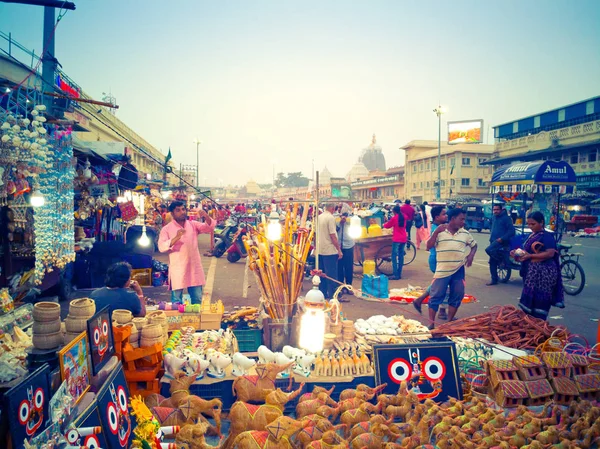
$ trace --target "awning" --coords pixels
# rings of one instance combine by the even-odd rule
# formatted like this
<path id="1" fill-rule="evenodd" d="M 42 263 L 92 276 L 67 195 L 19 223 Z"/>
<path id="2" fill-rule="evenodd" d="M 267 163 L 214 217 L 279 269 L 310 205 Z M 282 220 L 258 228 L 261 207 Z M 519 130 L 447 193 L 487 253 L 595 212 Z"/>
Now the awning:
<path id="1" fill-rule="evenodd" d="M 577 178 L 573 169 L 566 161 L 534 161 L 530 162 L 524 162 L 503 167 L 494 172 L 491 182 L 491 190 L 493 194 L 502 191 L 515 192 L 548 193 L 572 193 L 575 189 Z"/>

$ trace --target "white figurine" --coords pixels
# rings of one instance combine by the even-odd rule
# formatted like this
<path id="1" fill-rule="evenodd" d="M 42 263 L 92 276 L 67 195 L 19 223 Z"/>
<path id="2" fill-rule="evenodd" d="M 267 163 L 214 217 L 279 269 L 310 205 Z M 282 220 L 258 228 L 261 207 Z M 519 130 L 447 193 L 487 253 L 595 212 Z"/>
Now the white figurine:
<path id="1" fill-rule="evenodd" d="M 287 357 L 282 353 L 278 352 L 276 353 L 275 354 L 275 363 L 279 365 L 287 365 L 294 362 L 294 360 Z M 289 378 L 291 369 L 291 367 L 277 374 L 278 379 L 279 378 Z"/>
<path id="2" fill-rule="evenodd" d="M 232 374 L 235 376 L 240 376 L 248 374 L 248 369 L 256 365 L 256 361 L 245 356 L 238 352 L 236 352 L 232 358 L 233 367 Z"/>
<path id="3" fill-rule="evenodd" d="M 257 350 L 259 357 L 259 363 L 263 364 L 270 363 L 274 363 L 275 361 L 275 354 L 266 347 L 267 346 L 261 345 Z"/>
<path id="4" fill-rule="evenodd" d="M 224 369 L 231 364 L 231 358 L 224 354 L 215 350 L 210 357 L 210 365 L 208 371 L 208 377 L 221 378 L 225 377 L 225 373 Z"/>
<path id="5" fill-rule="evenodd" d="M 309 377 L 311 372 L 311 367 L 315 360 L 316 356 L 311 354 L 309 355 L 305 355 L 299 358 L 295 367 L 294 372 L 305 377 Z"/>

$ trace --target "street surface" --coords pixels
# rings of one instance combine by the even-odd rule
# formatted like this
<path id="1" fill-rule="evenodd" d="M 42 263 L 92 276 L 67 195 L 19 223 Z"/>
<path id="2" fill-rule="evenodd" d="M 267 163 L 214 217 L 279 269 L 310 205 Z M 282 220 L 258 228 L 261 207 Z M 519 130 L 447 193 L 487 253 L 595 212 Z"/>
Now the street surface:
<path id="1" fill-rule="evenodd" d="M 600 317 L 600 306 L 598 298 L 600 290 L 600 279 L 598 267 L 600 267 L 600 240 L 565 237 L 563 241 L 574 245 L 571 251 L 585 254 L 580 260 L 587 279 L 583 292 L 576 296 L 565 295 L 566 309 L 551 309 L 549 321 L 551 325 L 565 325 L 572 332 L 586 337 L 591 345 L 595 344 L 598 324 L 595 320 Z M 467 270 L 466 292 L 476 297 L 479 302 L 462 305 L 457 315 L 460 318 L 486 312 L 494 305 L 518 305 L 523 282 L 516 271 L 508 283 L 489 287 L 485 285 L 489 280 L 489 267 L 487 261 L 487 256 L 483 250 L 488 244 L 489 232 L 476 233 L 476 230 L 473 234 L 478 244 L 478 250 L 473 266 Z M 244 297 L 245 258 L 231 265 L 224 255 L 221 259 L 202 257 L 204 269 L 207 276 L 206 294 L 210 294 L 213 301 L 221 299 L 224 303 L 227 310 L 235 306 L 257 306 L 259 294 L 255 286 L 252 272 L 248 272 L 247 297 Z M 414 309 L 411 305 L 373 302 L 351 297 L 351 302 L 342 304 L 344 313 L 349 319 L 366 318 L 372 315 L 381 314 L 388 315 L 401 314 L 428 324 Z M 409 285 L 418 286 L 427 286 L 432 277 L 427 264 L 428 252 L 421 250 L 414 261 L 409 265 L 404 267 L 402 280 L 390 282 L 390 288 L 403 288 Z M 198 238 L 201 254 L 209 248 L 209 236 L 202 235 Z M 360 289 L 361 271 L 357 267 L 353 286 Z M 157 253 L 154 257 L 166 262 L 168 258 Z M 307 279 L 304 285 L 304 292 L 312 287 Z M 149 289 L 149 293 L 159 289 Z M 423 314 L 427 314 L 426 307 Z"/>

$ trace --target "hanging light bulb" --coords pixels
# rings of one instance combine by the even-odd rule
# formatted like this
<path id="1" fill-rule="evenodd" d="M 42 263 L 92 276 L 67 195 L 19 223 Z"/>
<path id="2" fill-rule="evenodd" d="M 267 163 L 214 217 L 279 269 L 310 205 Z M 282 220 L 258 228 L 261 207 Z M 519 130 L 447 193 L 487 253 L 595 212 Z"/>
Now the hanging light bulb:
<path id="1" fill-rule="evenodd" d="M 300 324 L 299 347 L 313 353 L 321 352 L 324 344 L 325 324 L 325 299 L 323 294 L 319 289 L 319 285 L 321 281 L 317 275 L 312 278 L 313 288 L 305 295 L 304 305 L 305 311 L 300 320 Z"/>
<path id="2" fill-rule="evenodd" d="M 142 230 L 142 234 L 140 238 L 138 239 L 138 243 L 139 245 L 144 247 L 148 247 L 150 244 L 151 243 L 146 231 L 146 225 L 144 225 Z"/>
<path id="3" fill-rule="evenodd" d="M 31 194 L 30 199 L 30 205 L 35 208 L 36 207 L 42 207 L 45 203 L 45 199 L 43 195 L 38 191 L 36 190 Z"/>
<path id="4" fill-rule="evenodd" d="M 361 237 L 362 232 L 361 219 L 357 215 L 353 215 L 350 219 L 350 226 L 348 231 L 351 238 L 353 239 L 357 239 Z"/>
<path id="5" fill-rule="evenodd" d="M 281 225 L 279 221 L 279 214 L 274 211 L 269 214 L 269 222 L 267 226 L 267 239 L 271 241 L 278 241 L 281 239 L 282 229 Z"/>
<path id="6" fill-rule="evenodd" d="M 196 195 L 195 194 L 191 194 L 190 197 L 191 200 L 195 200 L 196 199 Z"/>
<path id="7" fill-rule="evenodd" d="M 124 196 L 120 196 L 118 197 L 117 198 L 117 203 L 125 203 L 127 201 L 125 197 Z"/>
<path id="8" fill-rule="evenodd" d="M 85 179 L 89 179 L 92 177 L 91 164 L 89 161 L 89 159 L 86 159 L 85 166 L 84 164 L 83 176 Z"/>

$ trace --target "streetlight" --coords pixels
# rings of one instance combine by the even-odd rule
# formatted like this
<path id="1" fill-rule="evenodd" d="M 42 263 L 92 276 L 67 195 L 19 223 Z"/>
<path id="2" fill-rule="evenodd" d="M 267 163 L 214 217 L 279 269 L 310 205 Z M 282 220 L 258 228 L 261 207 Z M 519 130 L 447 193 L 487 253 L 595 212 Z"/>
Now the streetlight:
<path id="1" fill-rule="evenodd" d="M 440 165 L 441 155 L 441 116 L 448 111 L 446 108 L 440 105 L 432 111 L 437 115 L 439 123 L 438 142 L 437 170 L 438 174 L 437 179 L 436 199 L 438 202 L 441 198 L 441 169 Z"/>
<path id="2" fill-rule="evenodd" d="M 197 155 L 196 174 L 196 187 L 199 187 L 199 147 L 202 142 L 196 136 L 196 139 L 192 142 L 196 144 L 197 150 Z"/>

